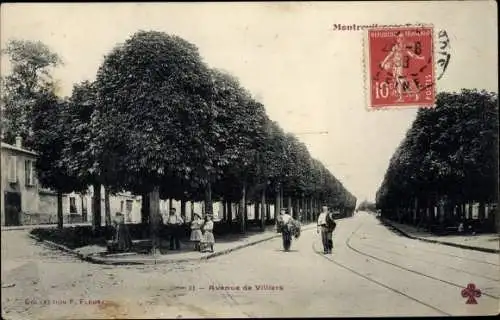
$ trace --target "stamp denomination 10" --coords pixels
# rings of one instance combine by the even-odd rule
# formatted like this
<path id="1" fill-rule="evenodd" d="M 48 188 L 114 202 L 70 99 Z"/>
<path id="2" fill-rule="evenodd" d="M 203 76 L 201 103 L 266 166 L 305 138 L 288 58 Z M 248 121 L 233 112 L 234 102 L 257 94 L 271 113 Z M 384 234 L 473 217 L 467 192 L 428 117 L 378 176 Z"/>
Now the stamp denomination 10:
<path id="1" fill-rule="evenodd" d="M 428 107 L 434 106 L 435 100 L 435 90 L 433 44 L 433 29 L 429 27 L 414 26 L 414 27 L 380 28 L 367 30 L 366 58 L 368 97 L 368 107 L 374 109 L 378 108 L 411 106 Z"/>

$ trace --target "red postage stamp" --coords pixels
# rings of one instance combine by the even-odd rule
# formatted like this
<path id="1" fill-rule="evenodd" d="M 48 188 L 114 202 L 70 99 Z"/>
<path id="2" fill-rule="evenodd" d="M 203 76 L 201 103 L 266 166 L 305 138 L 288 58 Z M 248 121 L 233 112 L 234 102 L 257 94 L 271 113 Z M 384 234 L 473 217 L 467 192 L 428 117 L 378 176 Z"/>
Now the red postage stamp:
<path id="1" fill-rule="evenodd" d="M 367 83 L 367 97 L 369 109 L 397 108 L 410 107 L 434 107 L 435 101 L 435 82 L 433 36 L 433 28 L 421 26 L 409 26 L 405 27 L 392 27 L 368 29 L 366 37 L 365 50 L 366 59 L 365 68 Z"/>

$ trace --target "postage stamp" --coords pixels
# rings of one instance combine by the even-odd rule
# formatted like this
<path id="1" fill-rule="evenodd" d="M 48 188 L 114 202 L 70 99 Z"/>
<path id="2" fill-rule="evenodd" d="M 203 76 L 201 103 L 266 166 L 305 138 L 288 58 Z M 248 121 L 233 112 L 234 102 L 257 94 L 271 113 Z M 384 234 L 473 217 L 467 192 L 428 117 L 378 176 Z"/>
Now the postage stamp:
<path id="1" fill-rule="evenodd" d="M 435 101 L 435 81 L 433 35 L 433 28 L 429 26 L 406 26 L 404 27 L 391 27 L 367 29 L 365 41 L 365 68 L 367 105 L 369 109 L 399 108 L 412 107 L 434 107 Z"/>

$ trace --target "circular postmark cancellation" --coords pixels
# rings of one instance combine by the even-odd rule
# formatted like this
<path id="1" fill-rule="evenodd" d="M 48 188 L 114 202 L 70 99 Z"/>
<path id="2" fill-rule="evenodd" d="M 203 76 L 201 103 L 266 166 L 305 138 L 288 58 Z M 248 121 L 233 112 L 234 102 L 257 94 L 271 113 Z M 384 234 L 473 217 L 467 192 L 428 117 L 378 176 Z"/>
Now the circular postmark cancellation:
<path id="1" fill-rule="evenodd" d="M 372 110 L 389 108 L 394 109 L 410 107 L 432 108 L 435 104 L 436 83 L 434 65 L 434 50 L 433 45 L 434 33 L 433 26 L 415 25 L 411 26 L 372 28 L 366 29 L 365 40 L 365 62 L 366 92 L 368 108 Z"/>

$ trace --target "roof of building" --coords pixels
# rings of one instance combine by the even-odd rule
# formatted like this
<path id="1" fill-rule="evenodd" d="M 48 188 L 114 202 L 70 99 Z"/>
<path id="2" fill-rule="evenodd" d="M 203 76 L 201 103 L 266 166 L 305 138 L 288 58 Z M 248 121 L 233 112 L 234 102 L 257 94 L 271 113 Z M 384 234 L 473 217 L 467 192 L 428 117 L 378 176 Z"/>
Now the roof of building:
<path id="1" fill-rule="evenodd" d="M 7 149 L 20 152 L 23 153 L 35 156 L 37 156 L 37 153 L 34 152 L 26 149 L 20 148 L 16 146 L 12 145 L 2 142 L 1 143 L 1 148 L 3 149 Z"/>

